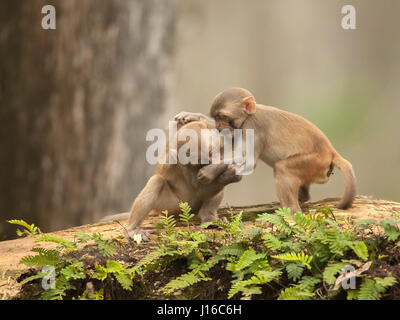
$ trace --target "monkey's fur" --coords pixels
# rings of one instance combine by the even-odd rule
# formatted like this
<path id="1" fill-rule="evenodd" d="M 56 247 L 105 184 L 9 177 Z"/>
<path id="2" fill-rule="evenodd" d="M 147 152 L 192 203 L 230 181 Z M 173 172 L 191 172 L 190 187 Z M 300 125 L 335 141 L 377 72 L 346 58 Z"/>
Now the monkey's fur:
<path id="1" fill-rule="evenodd" d="M 322 184 L 327 183 L 334 167 L 340 168 L 345 178 L 345 190 L 344 195 L 338 207 L 344 209 L 350 208 L 356 194 L 356 179 L 351 163 L 339 155 L 323 132 L 308 120 L 296 114 L 273 107 L 256 104 L 254 96 L 248 90 L 240 88 L 231 88 L 218 94 L 212 102 L 210 113 L 216 124 L 218 131 L 227 128 L 232 129 L 244 129 L 254 129 L 255 160 L 260 159 L 272 167 L 274 171 L 277 195 L 282 207 L 290 208 L 292 213 L 301 211 L 299 203 L 310 200 L 309 188 L 312 183 Z M 204 115 L 182 112 L 174 118 L 178 120 L 186 122 L 208 118 Z"/>
<path id="2" fill-rule="evenodd" d="M 241 180 L 241 176 L 236 174 L 234 165 L 223 164 L 225 163 L 203 165 L 199 164 L 188 164 L 184 165 L 178 162 L 177 164 L 162 164 L 158 163 L 155 174 L 149 179 L 143 190 L 139 193 L 132 206 L 126 228 L 127 232 L 127 236 L 132 238 L 139 233 L 142 237 L 142 240 L 147 241 L 149 236 L 148 232 L 140 229 L 140 226 L 143 221 L 152 210 L 168 210 L 170 213 L 179 212 L 179 202 L 188 202 L 191 208 L 198 213 L 202 223 L 212 221 L 218 221 L 217 210 L 223 198 L 223 190 L 226 185 Z M 177 133 L 184 129 L 191 129 L 196 132 L 199 140 L 197 153 L 200 161 L 201 153 L 201 129 L 215 129 L 212 122 L 201 121 L 191 122 L 180 127 Z M 103 221 L 125 218 L 125 214 L 104 217 Z M 176 152 L 179 152 L 180 147 L 188 141 L 178 141 Z M 169 148 L 167 145 L 167 160 L 169 156 Z M 223 140 L 221 139 L 221 149 Z M 181 126 L 184 122 L 179 123 Z"/>

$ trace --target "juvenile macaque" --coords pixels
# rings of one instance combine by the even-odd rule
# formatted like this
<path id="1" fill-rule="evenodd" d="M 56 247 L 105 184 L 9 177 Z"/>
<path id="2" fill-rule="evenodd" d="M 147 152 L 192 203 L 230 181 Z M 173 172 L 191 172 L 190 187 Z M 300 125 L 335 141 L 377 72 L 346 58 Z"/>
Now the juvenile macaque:
<path id="1" fill-rule="evenodd" d="M 244 129 L 254 129 L 255 160 L 260 159 L 272 167 L 274 172 L 277 194 L 282 207 L 290 208 L 292 213 L 300 211 L 299 201 L 304 202 L 310 200 L 309 188 L 312 183 L 322 184 L 327 183 L 334 167 L 338 167 L 343 173 L 345 180 L 345 193 L 338 207 L 344 209 L 351 207 L 356 193 L 356 180 L 351 163 L 339 155 L 323 132 L 309 121 L 298 115 L 272 107 L 256 104 L 254 96 L 247 89 L 237 88 L 231 88 L 218 94 L 213 100 L 210 113 L 218 130 L 229 129 Z M 175 117 L 176 120 L 186 122 L 208 118 L 204 115 L 182 112 Z"/>
<path id="2" fill-rule="evenodd" d="M 204 134 L 201 129 L 215 129 L 212 122 L 202 121 L 196 121 L 183 125 L 178 129 L 177 135 L 185 129 L 193 129 L 198 138 L 196 154 L 198 158 L 198 164 L 189 163 L 183 164 L 178 160 L 176 164 L 164 164 L 158 163 L 155 174 L 150 178 L 143 190 L 139 193 L 132 206 L 126 228 L 129 237 L 133 238 L 137 234 L 142 235 L 142 240 L 147 241 L 149 234 L 139 228 L 142 222 L 152 210 L 168 210 L 170 213 L 179 212 L 179 202 L 188 202 L 192 209 L 198 213 L 202 223 L 218 220 L 217 211 L 223 197 L 223 190 L 226 185 L 240 180 L 241 176 L 236 174 L 234 165 L 225 164 L 221 161 L 220 163 L 201 164 L 201 157 L 204 156 L 204 152 L 201 148 L 202 137 Z M 178 141 L 176 150 L 169 150 L 169 146 L 167 146 L 167 160 L 170 152 L 178 154 L 180 150 L 190 139 L 183 141 Z M 211 161 L 212 153 L 212 149 L 216 147 L 215 145 L 209 144 L 206 157 Z M 121 215 L 116 215 L 107 217 L 102 221 L 113 219 L 122 219 Z M 223 148 L 223 141 L 219 135 L 220 142 L 217 147 Z M 203 141 L 208 140 L 204 137 Z"/>

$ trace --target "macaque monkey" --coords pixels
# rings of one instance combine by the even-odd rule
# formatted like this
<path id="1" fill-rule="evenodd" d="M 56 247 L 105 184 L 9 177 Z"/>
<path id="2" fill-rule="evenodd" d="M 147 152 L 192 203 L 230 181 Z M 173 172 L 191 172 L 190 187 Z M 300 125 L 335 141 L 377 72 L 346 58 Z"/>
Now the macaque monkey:
<path id="1" fill-rule="evenodd" d="M 290 208 L 293 213 L 301 210 L 298 202 L 304 202 L 310 199 L 309 187 L 314 183 L 322 184 L 327 183 L 334 167 L 339 168 L 344 175 L 345 183 L 345 193 L 337 208 L 344 209 L 350 208 L 356 194 L 356 179 L 351 163 L 339 155 L 323 132 L 316 126 L 301 116 L 273 107 L 257 104 L 253 95 L 248 90 L 240 88 L 230 88 L 218 94 L 212 102 L 210 113 L 218 130 L 229 129 L 243 129 L 243 135 L 246 129 L 254 129 L 254 161 L 260 159 L 273 168 L 277 194 L 282 207 Z M 175 116 L 176 120 L 187 123 L 201 119 L 208 121 L 213 121 L 202 114 L 183 112 Z"/>
<path id="2" fill-rule="evenodd" d="M 202 129 L 215 129 L 212 122 L 201 121 L 191 122 L 182 126 L 183 122 L 179 122 L 180 127 L 178 127 L 177 136 L 183 129 L 192 129 L 197 135 L 198 139 L 197 143 L 198 149 L 196 155 L 198 158 L 198 164 L 183 164 L 178 160 L 176 164 L 164 164 L 158 163 L 155 174 L 149 179 L 146 185 L 136 198 L 132 206 L 129 216 L 126 228 L 128 237 L 132 238 L 136 235 L 141 234 L 143 242 L 149 240 L 149 233 L 139 228 L 142 222 L 152 210 L 167 210 L 170 212 L 179 212 L 179 202 L 188 202 L 193 210 L 198 213 L 202 223 L 218 220 L 217 211 L 223 198 L 223 190 L 226 185 L 241 180 L 241 176 L 236 174 L 235 169 L 235 165 L 224 164 L 222 160 L 220 163 L 201 164 L 201 156 L 205 154 L 201 147 L 201 139 L 203 134 Z M 169 146 L 167 146 L 167 159 L 170 152 L 178 154 L 180 149 L 189 139 L 185 141 L 177 141 L 177 150 L 169 150 Z M 104 217 L 103 221 L 125 218 L 120 215 Z M 212 149 L 217 146 L 210 144 L 207 150 L 207 156 L 210 160 Z M 223 150 L 223 139 L 218 135 L 221 143 L 216 145 Z"/>

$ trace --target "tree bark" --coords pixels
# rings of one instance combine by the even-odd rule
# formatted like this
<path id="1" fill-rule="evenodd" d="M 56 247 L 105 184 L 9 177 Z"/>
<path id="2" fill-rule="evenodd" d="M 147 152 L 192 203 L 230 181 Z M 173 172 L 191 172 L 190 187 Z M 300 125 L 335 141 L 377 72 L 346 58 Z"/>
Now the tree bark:
<path id="1" fill-rule="evenodd" d="M 175 0 L 84 0 L 52 1 L 56 9 L 56 30 L 44 30 L 41 26 L 42 8 L 49 1 L 33 0 L 14 0 L 3 3 L 0 15 L 0 142 L 2 149 L 0 156 L 0 218 L 0 240 L 15 233 L 15 228 L 4 225 L 4 219 L 19 218 L 32 222 L 46 231 L 91 222 L 102 214 L 127 210 L 153 169 L 145 162 L 146 130 L 156 127 L 164 127 L 167 119 L 172 113 L 170 92 L 172 71 L 171 66 L 176 8 Z"/>

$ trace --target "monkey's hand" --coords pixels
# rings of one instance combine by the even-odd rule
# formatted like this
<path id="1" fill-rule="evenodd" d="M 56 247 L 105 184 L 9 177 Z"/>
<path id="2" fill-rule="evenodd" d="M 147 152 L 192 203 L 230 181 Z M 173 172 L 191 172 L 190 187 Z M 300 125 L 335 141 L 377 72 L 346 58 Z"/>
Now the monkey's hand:
<path id="1" fill-rule="evenodd" d="M 199 170 L 198 174 L 197 175 L 197 180 L 202 184 L 209 184 L 217 178 L 221 173 L 227 169 L 228 165 L 226 164 L 221 163 L 219 164 L 212 164 L 205 166 Z"/>
<path id="2" fill-rule="evenodd" d="M 195 113 L 185 112 L 183 111 L 174 116 L 174 120 L 178 122 L 178 123 L 182 125 L 195 121 L 203 120 L 212 125 L 215 126 L 215 122 L 212 118 L 208 117 L 207 116 L 200 113 Z"/>
<path id="3" fill-rule="evenodd" d="M 197 175 L 197 180 L 202 184 L 210 184 L 213 180 L 214 177 L 209 171 L 200 169 Z"/>
<path id="4" fill-rule="evenodd" d="M 135 241 L 138 243 L 142 242 L 146 242 L 150 241 L 150 236 L 151 232 L 140 229 L 134 229 L 126 232 L 126 237 Z"/>

